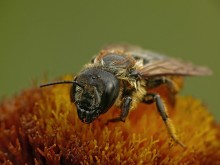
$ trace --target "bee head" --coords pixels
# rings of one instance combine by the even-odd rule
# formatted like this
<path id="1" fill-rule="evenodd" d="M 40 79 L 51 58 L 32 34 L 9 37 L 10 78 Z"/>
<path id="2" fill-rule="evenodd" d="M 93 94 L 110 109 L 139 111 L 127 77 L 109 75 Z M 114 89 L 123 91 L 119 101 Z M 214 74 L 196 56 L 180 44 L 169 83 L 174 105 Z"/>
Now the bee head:
<path id="1" fill-rule="evenodd" d="M 117 78 L 111 73 L 103 70 L 100 68 L 88 68 L 83 71 L 75 78 L 74 83 L 71 90 L 71 100 L 76 104 L 78 116 L 81 121 L 85 123 L 90 123 L 94 120 L 100 115 L 106 112 L 114 103 L 118 96 L 119 92 L 119 82 Z"/>

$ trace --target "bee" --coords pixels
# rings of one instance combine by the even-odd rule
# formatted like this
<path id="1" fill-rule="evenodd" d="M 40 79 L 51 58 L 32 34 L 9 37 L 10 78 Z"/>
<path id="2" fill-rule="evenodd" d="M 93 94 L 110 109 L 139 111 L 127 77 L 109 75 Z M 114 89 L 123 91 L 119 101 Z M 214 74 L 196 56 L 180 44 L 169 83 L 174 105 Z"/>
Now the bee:
<path id="1" fill-rule="evenodd" d="M 142 102 L 148 104 L 155 103 L 158 111 L 161 117 L 164 122 L 168 132 L 174 141 L 183 147 L 186 147 L 178 138 L 173 125 L 168 115 L 166 106 L 164 104 L 162 99 L 158 93 L 147 92 L 163 84 L 167 85 L 167 87 L 171 94 L 174 94 L 178 91 L 176 83 L 170 78 L 173 76 L 198 76 L 209 75 L 211 74 L 211 70 L 205 67 L 192 65 L 191 63 L 187 63 L 182 61 L 139 48 L 134 46 L 120 45 L 113 45 L 103 48 L 97 56 L 92 59 L 91 63 L 88 64 L 75 76 L 73 81 L 62 81 L 45 84 L 39 87 L 43 87 L 58 84 L 72 84 L 70 94 L 71 100 L 76 106 L 79 119 L 84 123 L 88 124 L 92 122 L 101 115 L 105 113 L 114 105 L 120 108 L 121 110 L 120 116 L 108 120 L 107 123 L 112 122 L 125 122 L 125 120 L 131 110 L 136 108 L 139 103 Z"/>

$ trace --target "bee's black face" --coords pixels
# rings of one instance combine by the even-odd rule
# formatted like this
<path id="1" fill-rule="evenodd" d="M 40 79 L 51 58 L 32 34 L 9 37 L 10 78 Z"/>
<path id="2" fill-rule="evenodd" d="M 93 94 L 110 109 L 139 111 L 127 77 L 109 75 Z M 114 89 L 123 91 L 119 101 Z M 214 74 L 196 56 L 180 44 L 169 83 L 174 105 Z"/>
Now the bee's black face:
<path id="1" fill-rule="evenodd" d="M 75 102 L 77 109 L 78 116 L 82 122 L 86 123 L 90 123 L 94 120 L 101 114 L 106 112 L 114 103 L 119 93 L 119 82 L 117 78 L 112 74 L 108 72 L 98 68 L 92 68 L 82 71 L 75 79 L 75 81 L 81 86 L 74 84 L 73 85 L 71 92 L 71 99 Z"/>

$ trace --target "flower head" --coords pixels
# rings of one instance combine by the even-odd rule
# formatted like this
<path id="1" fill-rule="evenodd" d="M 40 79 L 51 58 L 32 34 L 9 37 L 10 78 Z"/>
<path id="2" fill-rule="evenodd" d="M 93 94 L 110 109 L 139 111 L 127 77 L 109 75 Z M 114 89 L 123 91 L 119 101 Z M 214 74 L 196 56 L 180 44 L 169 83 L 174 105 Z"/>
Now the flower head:
<path id="1" fill-rule="evenodd" d="M 23 91 L 20 95 L 8 100 L 1 101 L 0 110 L 0 163 L 27 164 L 120 164 L 216 164 L 220 163 L 220 126 L 214 121 L 213 117 L 207 110 L 207 108 L 201 101 L 191 97 L 177 97 L 175 107 L 167 100 L 167 104 L 170 116 L 176 128 L 179 137 L 188 148 L 183 148 L 176 144 L 169 136 L 163 122 L 156 109 L 155 105 L 150 105 L 140 104 L 137 109 L 131 112 L 125 122 L 113 123 L 106 125 L 107 120 L 117 116 L 121 111 L 113 106 L 109 111 L 102 115 L 91 124 L 84 124 L 78 118 L 75 106 L 70 100 L 70 85 L 56 85 L 47 88 L 41 89 L 37 87 Z"/>

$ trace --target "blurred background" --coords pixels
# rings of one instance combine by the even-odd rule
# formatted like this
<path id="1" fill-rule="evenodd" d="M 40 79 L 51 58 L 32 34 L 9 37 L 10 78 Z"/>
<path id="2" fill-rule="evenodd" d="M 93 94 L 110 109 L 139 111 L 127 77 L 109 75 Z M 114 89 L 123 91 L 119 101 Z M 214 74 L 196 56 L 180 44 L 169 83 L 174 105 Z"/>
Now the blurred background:
<path id="1" fill-rule="evenodd" d="M 135 1 L 131 0 L 109 1 L 98 0 L 88 1 L 62 1 L 58 0 L 48 1 L 13 1 L 0 0 L 0 98 L 6 98 L 19 93 L 23 89 L 31 87 L 34 80 L 40 83 L 46 73 L 48 80 L 52 81 L 61 75 L 77 73 L 90 58 L 98 52 L 102 46 L 111 43 L 116 43 L 123 42 L 141 46 L 144 48 L 152 50 L 201 65 L 209 66 L 214 72 L 214 76 L 187 78 L 184 90 L 180 93 L 183 95 L 191 95 L 201 99 L 209 106 L 210 111 L 220 122 L 220 100 L 220 79 L 219 75 L 220 65 L 220 1 L 216 0 L 194 0 L 176 1 L 172 0 L 162 1 L 149 1 L 145 0 Z"/>

